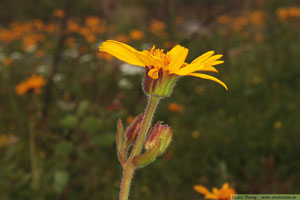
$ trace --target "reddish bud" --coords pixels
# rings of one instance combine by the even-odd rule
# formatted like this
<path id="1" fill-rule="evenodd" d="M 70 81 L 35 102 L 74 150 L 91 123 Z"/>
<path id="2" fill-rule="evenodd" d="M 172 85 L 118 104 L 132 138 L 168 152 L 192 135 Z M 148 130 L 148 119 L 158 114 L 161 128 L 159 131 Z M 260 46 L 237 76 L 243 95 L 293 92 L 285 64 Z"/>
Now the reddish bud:
<path id="1" fill-rule="evenodd" d="M 160 121 L 158 122 L 157 122 L 151 130 L 149 135 L 145 143 L 145 149 L 148 151 L 152 149 L 158 142 L 160 142 L 160 146 L 159 155 L 160 155 L 165 152 L 166 149 L 170 143 L 172 138 L 172 133 L 171 129 L 168 125 L 164 125 L 160 124 L 163 123 Z"/>
<path id="2" fill-rule="evenodd" d="M 137 137 L 139 133 L 143 122 L 144 116 L 144 114 L 141 114 L 137 116 L 134 120 L 129 126 L 126 130 L 126 141 L 129 142 L 133 142 Z"/>

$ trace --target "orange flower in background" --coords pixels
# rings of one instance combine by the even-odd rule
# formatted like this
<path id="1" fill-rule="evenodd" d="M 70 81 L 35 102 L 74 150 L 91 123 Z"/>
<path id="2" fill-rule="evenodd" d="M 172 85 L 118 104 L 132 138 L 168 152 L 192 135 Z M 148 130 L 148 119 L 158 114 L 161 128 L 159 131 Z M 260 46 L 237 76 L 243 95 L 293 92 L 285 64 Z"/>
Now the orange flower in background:
<path id="1" fill-rule="evenodd" d="M 277 9 L 277 14 L 278 18 L 282 21 L 286 20 L 288 18 L 296 17 L 300 17 L 300 7 L 288 7 L 286 8 L 281 8 Z"/>
<path id="2" fill-rule="evenodd" d="M 156 33 L 164 31 L 165 27 L 166 27 L 164 23 L 162 21 L 156 20 L 152 20 L 150 24 L 149 29 L 152 33 Z"/>
<path id="3" fill-rule="evenodd" d="M 7 29 L 4 29 L 0 31 L 0 40 L 5 42 L 8 43 L 9 43 L 15 40 L 15 36 L 12 31 L 11 31 Z"/>
<path id="4" fill-rule="evenodd" d="M 172 41 L 166 41 L 164 44 L 164 48 L 169 49 L 174 48 L 172 47 L 176 46 L 176 43 Z"/>
<path id="5" fill-rule="evenodd" d="M 199 193 L 203 194 L 205 199 L 222 200 L 230 200 L 232 195 L 236 194 L 236 192 L 233 188 L 229 187 L 229 185 L 228 183 L 224 183 L 220 190 L 214 187 L 211 192 L 205 187 L 201 185 L 196 185 L 194 186 L 194 190 Z"/>
<path id="6" fill-rule="evenodd" d="M 44 56 L 45 55 L 45 51 L 41 49 L 39 50 L 37 50 L 34 55 L 36 58 L 40 58 Z"/>
<path id="7" fill-rule="evenodd" d="M 76 41 L 76 38 L 74 37 L 71 37 L 67 38 L 65 42 L 66 46 L 70 47 L 74 45 L 75 45 Z"/>
<path id="8" fill-rule="evenodd" d="M 91 17 L 86 18 L 85 23 L 86 25 L 91 27 L 94 26 L 98 26 L 101 22 L 100 18 L 93 16 L 89 16 Z"/>
<path id="9" fill-rule="evenodd" d="M 222 15 L 218 17 L 217 20 L 219 23 L 224 24 L 230 24 L 232 21 L 233 20 L 229 17 L 225 15 Z"/>
<path id="10" fill-rule="evenodd" d="M 130 33 L 130 37 L 135 40 L 139 40 L 143 38 L 144 37 L 144 33 L 142 31 L 134 29 L 134 31 L 133 29 Z"/>
<path id="11" fill-rule="evenodd" d="M 17 143 L 18 142 L 18 138 L 15 136 L 11 134 L 1 134 L 0 137 L 0 147 L 5 147 L 13 145 Z"/>
<path id="12" fill-rule="evenodd" d="M 183 112 L 184 110 L 183 106 L 180 104 L 173 102 L 174 103 L 170 103 L 168 106 L 168 110 L 174 112 Z"/>
<path id="13" fill-rule="evenodd" d="M 176 25 L 180 25 L 184 22 L 184 18 L 180 16 L 179 16 L 175 18 L 175 23 Z"/>
<path id="14" fill-rule="evenodd" d="M 252 12 L 251 15 L 251 21 L 254 25 L 262 27 L 260 26 L 263 26 L 265 23 L 265 13 L 263 11 L 259 10 L 256 10 Z"/>
<path id="15" fill-rule="evenodd" d="M 79 32 L 80 28 L 81 28 L 78 24 L 78 23 L 73 20 L 69 20 L 67 23 L 68 31 L 73 32 Z"/>
<path id="16" fill-rule="evenodd" d="M 122 35 L 118 35 L 114 37 L 113 36 L 113 40 L 116 40 L 124 43 L 128 43 L 130 39 L 128 36 L 121 34 Z"/>
<path id="17" fill-rule="evenodd" d="M 58 28 L 57 27 L 55 24 L 49 23 L 51 24 L 48 24 L 46 25 L 44 30 L 48 33 L 52 33 L 56 32 Z"/>
<path id="18" fill-rule="evenodd" d="M 10 58 L 6 58 L 2 61 L 5 66 L 11 66 L 13 62 L 14 61 Z"/>
<path id="19" fill-rule="evenodd" d="M 80 53 L 82 53 L 83 54 L 88 52 L 89 49 L 88 46 L 82 45 L 82 47 L 81 45 L 79 49 Z"/>
<path id="20" fill-rule="evenodd" d="M 99 59 L 100 58 L 107 61 L 112 61 L 113 60 L 113 56 L 105 52 L 101 52 L 98 54 L 96 55 L 99 55 Z"/>
<path id="21" fill-rule="evenodd" d="M 135 118 L 132 116 L 128 116 L 126 121 L 127 121 L 128 124 L 131 124 L 134 120 Z"/>
<path id="22" fill-rule="evenodd" d="M 61 18 L 65 17 L 66 14 L 64 10 L 61 9 L 57 9 L 53 11 L 53 16 L 58 17 L 56 18 Z"/>
<path id="23" fill-rule="evenodd" d="M 16 91 L 17 95 L 23 95 L 28 92 L 32 92 L 36 94 L 40 94 L 41 92 L 41 87 L 46 84 L 46 82 L 43 76 L 37 75 L 33 75 L 25 81 L 22 82 L 16 86 Z"/>

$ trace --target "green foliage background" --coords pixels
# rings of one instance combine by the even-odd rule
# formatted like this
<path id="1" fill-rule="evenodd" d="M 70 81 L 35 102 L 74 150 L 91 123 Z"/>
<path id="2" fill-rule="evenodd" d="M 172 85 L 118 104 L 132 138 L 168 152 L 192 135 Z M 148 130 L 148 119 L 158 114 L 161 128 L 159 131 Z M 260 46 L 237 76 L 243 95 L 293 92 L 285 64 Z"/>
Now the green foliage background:
<path id="1" fill-rule="evenodd" d="M 300 187 L 300 102 L 300 71 L 299 62 L 300 46 L 299 17 L 282 22 L 276 14 L 277 8 L 299 6 L 299 2 L 290 0 L 240 1 L 208 0 L 198 1 L 194 0 L 134 1 L 69 1 L 3 0 L 0 6 L 1 11 L 0 16 L 1 28 L 9 27 L 11 23 L 16 21 L 23 22 L 37 18 L 47 22 L 53 20 L 52 11 L 58 8 L 65 9 L 70 17 L 80 21 L 91 15 L 95 15 L 115 26 L 117 31 L 113 32 L 108 30 L 98 40 L 110 39 L 118 34 L 128 34 L 133 29 L 142 30 L 145 34 L 144 39 L 129 43 L 141 51 L 147 43 L 162 48 L 167 40 L 181 44 L 189 48 L 188 62 L 210 49 L 224 55 L 225 63 L 219 66 L 220 73 L 216 75 L 229 86 L 228 92 L 215 83 L 193 77 L 184 77 L 179 80 L 171 97 L 164 99 L 158 107 L 154 121 L 162 120 L 173 128 L 173 140 L 166 153 L 151 165 L 137 171 L 134 177 L 130 199 L 155 199 L 159 200 L 192 199 L 204 198 L 193 190 L 193 186 L 197 184 L 205 185 L 209 188 L 221 186 L 224 182 L 228 182 L 240 193 L 300 193 Z M 75 59 L 62 57 L 56 73 L 63 77 L 62 81 L 55 82 L 51 89 L 52 99 L 47 105 L 48 114 L 46 118 L 42 118 L 41 108 L 45 105 L 45 91 L 43 87 L 41 95 L 30 95 L 18 96 L 14 93 L 16 85 L 37 71 L 37 66 L 43 65 L 50 66 L 55 49 L 46 52 L 46 58 L 38 60 L 31 54 L 13 62 L 12 66 L 6 67 L 2 64 L 0 70 L 0 134 L 13 134 L 18 140 L 10 145 L 0 146 L 0 200 L 51 199 L 91 199 L 118 199 L 122 169 L 117 159 L 115 147 L 116 125 L 117 119 L 122 118 L 124 125 L 129 116 L 135 116 L 144 111 L 147 99 L 141 88 L 142 74 L 130 76 L 120 72 L 120 62 L 116 60 L 110 62 L 92 59 L 87 62 L 80 62 L 80 55 Z M 235 18 L 245 11 L 258 10 L 263 10 L 266 15 L 262 33 L 262 40 L 256 42 L 252 36 L 244 38 L 243 31 L 229 31 L 224 36 L 222 26 L 217 22 L 218 16 L 225 15 Z M 40 176 L 39 190 L 34 190 L 31 186 L 31 172 L 29 142 L 29 131 L 35 132 Z M 159 19 L 166 24 L 167 37 L 160 37 L 149 32 L 148 27 L 152 19 Z M 18 47 L 0 42 L 1 52 L 4 56 L 12 55 Z M 168 110 L 168 105 L 174 102 L 183 106 L 185 111 L 175 112 Z M 120 87 L 119 81 L 124 78 L 131 83 L 130 89 Z M 200 28 L 188 35 L 190 23 L 201 24 Z M 97 52 L 97 44 L 87 44 L 90 55 Z M 179 26 L 175 25 L 175 18 L 181 16 L 184 22 Z M 255 35 L 257 30 L 250 27 L 248 31 Z M 48 39 L 55 43 L 57 38 L 53 37 Z M 50 74 L 45 74 L 46 81 Z M 33 123 L 34 131 L 30 128 Z"/>

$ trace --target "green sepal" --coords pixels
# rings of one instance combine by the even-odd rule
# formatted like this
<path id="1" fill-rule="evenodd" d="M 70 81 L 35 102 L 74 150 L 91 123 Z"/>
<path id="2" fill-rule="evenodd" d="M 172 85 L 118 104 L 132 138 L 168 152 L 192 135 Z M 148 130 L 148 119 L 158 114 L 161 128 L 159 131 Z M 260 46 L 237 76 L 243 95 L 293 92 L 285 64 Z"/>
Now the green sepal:
<path id="1" fill-rule="evenodd" d="M 160 152 L 161 140 L 156 143 L 156 144 L 153 148 L 143 154 L 135 156 L 132 161 L 132 163 L 136 169 L 137 168 L 143 167 L 150 164 L 150 163 L 154 162 L 159 155 Z"/>
<path id="2" fill-rule="evenodd" d="M 117 136 L 116 140 L 117 146 L 117 152 L 118 158 L 123 168 L 124 164 L 125 166 L 126 160 L 126 151 L 124 149 L 125 145 L 124 144 L 124 130 L 121 119 L 119 119 L 117 125 Z"/>

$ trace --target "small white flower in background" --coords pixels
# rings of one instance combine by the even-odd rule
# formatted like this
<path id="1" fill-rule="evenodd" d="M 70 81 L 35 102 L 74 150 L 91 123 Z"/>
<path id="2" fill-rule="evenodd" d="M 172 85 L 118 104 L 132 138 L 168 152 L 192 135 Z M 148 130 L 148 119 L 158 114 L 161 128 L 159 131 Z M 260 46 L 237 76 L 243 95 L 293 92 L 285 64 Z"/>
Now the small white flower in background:
<path id="1" fill-rule="evenodd" d="M 26 52 L 29 53 L 34 53 L 36 50 L 37 49 L 36 46 L 32 45 L 30 47 L 29 45 L 26 49 Z"/>
<path id="2" fill-rule="evenodd" d="M 121 78 L 123 79 L 120 79 L 118 83 L 119 87 L 123 88 L 124 89 L 131 89 L 133 86 L 131 82 L 127 79 L 125 78 Z"/>
<path id="3" fill-rule="evenodd" d="M 120 68 L 121 72 L 125 75 L 133 75 L 142 74 L 144 71 L 144 69 L 140 67 L 137 66 L 133 67 L 133 65 L 126 63 L 122 63 L 120 66 Z"/>
<path id="4" fill-rule="evenodd" d="M 72 49 L 68 49 L 63 52 L 63 56 L 67 58 L 77 58 L 79 56 L 79 52 L 77 48 L 70 48 Z"/>
<path id="5" fill-rule="evenodd" d="M 88 54 L 85 54 L 80 57 L 80 61 L 81 63 L 85 62 L 89 62 L 92 61 L 93 56 L 92 58 L 92 56 Z"/>
<path id="6" fill-rule="evenodd" d="M 16 51 L 12 53 L 11 53 L 10 57 L 14 60 L 21 60 L 23 58 L 24 54 L 20 52 Z"/>
<path id="7" fill-rule="evenodd" d="M 49 67 L 46 65 L 39 65 L 37 68 L 37 73 L 42 74 L 48 74 L 49 70 Z"/>
<path id="8" fill-rule="evenodd" d="M 194 35 L 194 34 L 203 35 L 206 31 L 206 29 L 201 25 L 202 24 L 198 22 L 200 21 L 193 19 L 189 19 L 191 20 L 186 20 L 181 26 L 181 28 L 184 30 L 181 30 L 185 33 L 185 37 L 189 38 L 190 37 Z"/>
<path id="9" fill-rule="evenodd" d="M 0 52 L 0 61 L 2 61 L 7 57 L 5 55 Z"/>
<path id="10" fill-rule="evenodd" d="M 58 83 L 64 80 L 64 78 L 65 78 L 63 74 L 55 74 L 53 78 L 54 83 Z"/>

